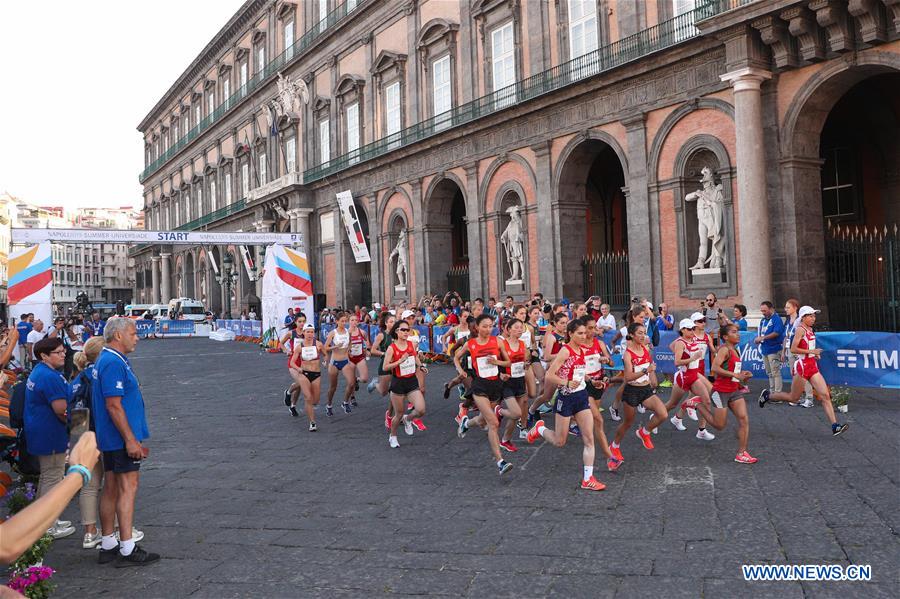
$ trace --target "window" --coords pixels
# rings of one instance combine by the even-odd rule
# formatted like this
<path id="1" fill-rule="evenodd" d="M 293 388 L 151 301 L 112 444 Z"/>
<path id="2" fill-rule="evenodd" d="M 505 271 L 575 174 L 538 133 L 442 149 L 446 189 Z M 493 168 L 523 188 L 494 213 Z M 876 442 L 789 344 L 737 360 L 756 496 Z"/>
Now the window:
<path id="1" fill-rule="evenodd" d="M 599 59 L 595 56 L 587 56 L 598 48 L 598 33 L 596 7 L 596 0 L 568 0 L 569 20 L 569 40 L 570 60 L 586 57 L 573 63 L 571 72 L 573 79 L 586 77 L 599 71 Z"/>
<path id="2" fill-rule="evenodd" d="M 296 137 L 289 137 L 285 143 L 285 148 L 286 168 L 288 173 L 294 172 L 296 168 Z"/>
<path id="3" fill-rule="evenodd" d="M 267 181 L 267 157 L 264 149 L 261 149 L 259 154 L 258 161 L 258 171 L 259 185 L 265 185 Z"/>
<path id="4" fill-rule="evenodd" d="M 242 198 L 246 198 L 249 193 L 249 164 L 245 161 L 241 166 L 241 178 Z"/>
<path id="5" fill-rule="evenodd" d="M 823 151 L 825 161 L 821 172 L 822 200 L 823 215 L 825 219 L 852 220 L 859 218 L 856 194 L 857 169 L 855 152 L 849 147 L 836 147 Z"/>
<path id="6" fill-rule="evenodd" d="M 257 58 L 256 73 L 262 73 L 265 67 L 265 46 L 260 44 L 257 48 L 257 52 L 256 56 Z"/>
<path id="7" fill-rule="evenodd" d="M 168 151 L 169 145 L 169 140 L 168 135 L 164 134 L 163 139 L 163 151 L 164 153 Z"/>
<path id="8" fill-rule="evenodd" d="M 231 178 L 231 172 L 226 172 L 224 176 L 224 187 L 225 205 L 229 205 L 232 201 Z"/>
<path id="9" fill-rule="evenodd" d="M 498 91 L 515 84 L 515 64 L 513 34 L 513 22 L 508 23 L 491 31 L 492 56 L 492 89 L 498 107 L 505 107 L 511 105 L 514 101 L 514 89 L 509 89 L 498 94 Z"/>
<path id="10" fill-rule="evenodd" d="M 247 85 L 248 75 L 248 66 L 246 60 L 240 64 L 239 71 L 239 81 L 241 89 L 245 91 L 245 86 Z"/>
<path id="11" fill-rule="evenodd" d="M 215 94 L 214 90 L 210 90 L 207 95 L 207 116 L 211 116 L 214 108 L 215 102 Z"/>
<path id="12" fill-rule="evenodd" d="M 185 134 L 190 131 L 191 127 L 190 122 L 190 114 L 189 110 L 185 112 L 184 117 L 184 130 Z"/>
<path id="13" fill-rule="evenodd" d="M 177 120 L 173 122 L 172 131 L 172 138 L 173 142 L 177 142 L 179 138 L 179 129 L 178 122 Z"/>
<path id="14" fill-rule="evenodd" d="M 284 25 L 283 37 L 285 56 L 286 60 L 290 60 L 294 54 L 293 44 L 294 42 L 294 20 L 289 20 Z"/>
<path id="15" fill-rule="evenodd" d="M 676 21 L 674 26 L 675 40 L 680 41 L 694 36 L 699 31 L 693 25 L 694 16 L 693 13 L 696 7 L 696 0 L 673 0 L 673 9 L 675 16 L 686 15 L 683 19 Z"/>
<path id="16" fill-rule="evenodd" d="M 324 31 L 327 26 L 326 18 L 328 13 L 328 0 L 319 0 L 318 4 L 319 22 L 319 31 Z"/>
<path id="17" fill-rule="evenodd" d="M 194 213 L 194 218 L 199 218 L 203 213 L 203 203 L 202 188 L 198 187 L 196 195 L 196 209 Z"/>
<path id="18" fill-rule="evenodd" d="M 199 99 L 196 105 L 195 104 L 194 117 L 194 126 L 195 126 L 199 125 L 201 118 L 201 107 Z"/>
<path id="19" fill-rule="evenodd" d="M 356 0 L 346 0 L 346 9 L 348 13 L 356 8 L 358 1 Z"/>
<path id="20" fill-rule="evenodd" d="M 348 153 L 352 153 L 351 162 L 358 161 L 358 151 L 360 143 L 359 136 L 359 103 L 353 103 L 347 106 L 346 111 L 347 148 Z"/>
<path id="21" fill-rule="evenodd" d="M 231 94 L 230 89 L 230 79 L 227 77 L 222 80 L 222 88 L 223 102 L 228 102 L 230 98 Z"/>
<path id="22" fill-rule="evenodd" d="M 210 200 L 210 211 L 215 211 L 217 207 L 217 188 L 215 179 L 213 178 L 210 182 L 209 186 Z"/>
<path id="23" fill-rule="evenodd" d="M 385 109 L 386 135 L 390 136 L 398 134 L 401 129 L 401 120 L 400 83 L 396 82 L 389 85 L 385 88 Z M 396 142 L 399 143 L 399 136 Z"/>
<path id="24" fill-rule="evenodd" d="M 432 62 L 433 92 L 433 112 L 435 117 L 443 114 L 452 109 L 452 89 L 450 71 L 450 56 L 448 55 Z M 450 125 L 450 114 L 436 121 L 436 129 L 443 129 Z"/>
<path id="25" fill-rule="evenodd" d="M 320 215 L 321 241 L 322 244 L 332 243 L 334 240 L 334 212 L 327 212 Z"/>
<path id="26" fill-rule="evenodd" d="M 180 211 L 179 202 L 176 201 L 174 204 L 175 212 L 174 220 L 177 226 L 180 224 L 181 220 L 180 215 Z"/>
<path id="27" fill-rule="evenodd" d="M 329 120 L 324 119 L 319 122 L 319 153 L 320 163 L 324 164 L 330 160 L 330 135 Z"/>

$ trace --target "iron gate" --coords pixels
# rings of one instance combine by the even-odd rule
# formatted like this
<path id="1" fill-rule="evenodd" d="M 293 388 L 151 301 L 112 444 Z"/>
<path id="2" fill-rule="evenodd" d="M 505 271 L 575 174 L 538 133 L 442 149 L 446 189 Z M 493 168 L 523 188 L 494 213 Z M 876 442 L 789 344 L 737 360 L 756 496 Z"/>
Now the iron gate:
<path id="1" fill-rule="evenodd" d="M 371 309 L 372 305 L 372 297 L 371 275 L 364 275 L 360 280 L 360 305 Z"/>
<path id="2" fill-rule="evenodd" d="M 469 274 L 469 269 L 468 264 L 452 266 L 447 275 L 447 279 L 448 291 L 456 291 L 464 301 L 471 299 L 470 297 Z"/>
<path id="3" fill-rule="evenodd" d="M 602 302 L 610 304 L 612 310 L 616 312 L 626 309 L 631 303 L 629 275 L 629 263 L 627 251 L 599 253 L 585 256 L 582 261 L 583 283 L 586 297 L 596 295 L 600 297 Z"/>

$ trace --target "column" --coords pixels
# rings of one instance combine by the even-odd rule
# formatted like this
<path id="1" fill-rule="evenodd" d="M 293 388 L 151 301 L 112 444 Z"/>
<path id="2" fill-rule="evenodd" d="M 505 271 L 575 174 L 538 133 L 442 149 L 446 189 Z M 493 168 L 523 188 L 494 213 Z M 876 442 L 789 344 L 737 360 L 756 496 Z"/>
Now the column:
<path id="1" fill-rule="evenodd" d="M 257 245 L 253 247 L 253 255 L 256 268 L 256 273 L 257 278 L 254 283 L 255 295 L 261 299 L 263 283 L 260 274 L 264 266 L 264 246 Z M 269 220 L 260 220 L 253 223 L 257 232 L 270 232 L 275 221 Z"/>
<path id="2" fill-rule="evenodd" d="M 530 146 L 536 155 L 536 164 L 537 248 L 530 251 L 536 251 L 538 256 L 538 289 L 532 290 L 532 294 L 539 291 L 549 298 L 561 298 L 561 292 L 558 275 L 561 271 L 557 269 L 555 262 L 557 256 L 555 234 L 559 229 L 553 225 L 553 218 L 551 201 L 552 193 L 552 176 L 550 154 L 550 142 L 543 142 Z"/>
<path id="3" fill-rule="evenodd" d="M 662 277 L 660 271 L 661 259 L 659 237 L 658 211 L 651 208 L 649 200 L 648 185 L 645 116 L 642 112 L 631 117 L 621 120 L 626 130 L 628 153 L 626 205 L 629 260 L 629 281 L 632 294 L 650 299 L 655 305 L 661 300 L 662 288 Z"/>
<path id="4" fill-rule="evenodd" d="M 738 203 L 739 258 L 741 268 L 740 295 L 752 314 L 757 313 L 761 301 L 772 299 L 772 279 L 770 241 L 762 116 L 761 85 L 764 80 L 771 78 L 771 72 L 752 67 L 746 67 L 722 75 L 722 80 L 730 82 L 734 91 Z"/>
<path id="5" fill-rule="evenodd" d="M 161 252 L 159 256 L 161 268 L 161 285 L 160 287 L 162 296 L 159 303 L 168 303 L 171 298 L 172 300 L 171 288 L 170 258 L 171 254 Z"/>
<path id="6" fill-rule="evenodd" d="M 160 303 L 160 277 L 159 273 L 160 263 L 160 256 L 154 254 L 151 259 L 152 294 L 149 302 L 157 304 Z"/>
<path id="7" fill-rule="evenodd" d="M 412 192 L 411 196 L 413 207 L 413 218 L 409 226 L 411 230 L 409 242 L 409 246 L 413 251 L 414 255 L 409 264 L 410 270 L 415 273 L 415 287 L 411 286 L 412 278 L 408 276 L 408 296 L 412 302 L 416 302 L 427 292 L 439 293 L 437 289 L 433 291 L 426 288 L 427 279 L 426 272 L 424 229 L 424 216 L 421 209 L 422 205 L 422 186 L 420 178 L 410 182 Z"/>
<path id="8" fill-rule="evenodd" d="M 470 290 L 470 298 L 463 299 L 472 299 L 484 295 L 485 291 L 483 272 L 484 274 L 483 262 L 486 251 L 481 242 L 480 205 L 478 194 L 478 171 L 477 162 L 465 167 L 466 177 L 466 222 L 468 246 Z"/>

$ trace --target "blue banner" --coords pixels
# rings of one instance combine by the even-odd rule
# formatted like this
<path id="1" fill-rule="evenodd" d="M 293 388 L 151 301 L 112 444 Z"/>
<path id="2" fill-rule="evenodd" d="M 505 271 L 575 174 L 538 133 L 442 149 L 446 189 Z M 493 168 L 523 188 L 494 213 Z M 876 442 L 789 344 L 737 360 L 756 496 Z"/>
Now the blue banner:
<path id="1" fill-rule="evenodd" d="M 156 328 L 157 334 L 161 336 L 189 336 L 194 334 L 194 321 L 188 320 L 158 320 Z"/>
<path id="2" fill-rule="evenodd" d="M 139 338 L 146 338 L 155 333 L 155 328 L 156 322 L 153 320 L 139 319 L 135 321 L 137 333 Z"/>
<path id="3" fill-rule="evenodd" d="M 418 333 L 418 351 L 427 353 L 431 351 L 430 336 L 429 325 L 415 325 L 415 329 Z"/>
<path id="4" fill-rule="evenodd" d="M 449 326 L 433 326 L 432 331 L 434 347 L 433 352 L 446 354 L 448 348 L 443 341 L 443 337 L 451 327 Z"/>

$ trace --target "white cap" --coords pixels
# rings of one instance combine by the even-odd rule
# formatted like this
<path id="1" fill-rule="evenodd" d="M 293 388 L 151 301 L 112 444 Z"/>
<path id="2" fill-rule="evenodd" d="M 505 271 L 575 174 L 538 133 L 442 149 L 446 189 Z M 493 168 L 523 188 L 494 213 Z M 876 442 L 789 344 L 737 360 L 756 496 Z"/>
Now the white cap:
<path id="1" fill-rule="evenodd" d="M 691 321 L 696 322 L 700 320 L 705 320 L 706 316 L 703 314 L 699 312 L 695 312 L 691 315 L 690 319 Z"/>
<path id="2" fill-rule="evenodd" d="M 690 329 L 694 328 L 694 321 L 689 318 L 685 318 L 687 319 L 682 319 L 679 324 L 679 330 L 681 329 L 690 328 Z"/>
<path id="3" fill-rule="evenodd" d="M 396 315 L 396 311 L 392 309 L 393 310 L 389 310 L 389 314 L 394 315 Z"/>
<path id="4" fill-rule="evenodd" d="M 646 303 L 646 307 L 651 310 L 655 309 L 654 308 L 652 303 L 648 301 Z"/>
<path id="5" fill-rule="evenodd" d="M 798 313 L 798 317 L 801 318 L 811 314 L 819 313 L 821 311 L 811 307 L 807 305 L 808 306 L 803 306 L 799 309 Z"/>
<path id="6" fill-rule="evenodd" d="M 310 329 L 314 330 L 314 328 L 315 328 L 313 324 L 309 322 L 308 322 L 303 326 L 302 330 L 306 330 Z"/>
<path id="7" fill-rule="evenodd" d="M 415 316 L 414 312 L 410 310 L 405 310 L 401 315 L 401 319 L 405 320 L 406 319 Z"/>
<path id="8" fill-rule="evenodd" d="M 381 304 L 379 303 L 374 303 L 373 308 L 377 310 L 377 309 L 381 309 Z"/>

